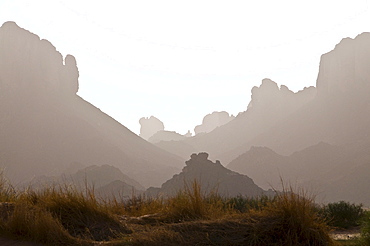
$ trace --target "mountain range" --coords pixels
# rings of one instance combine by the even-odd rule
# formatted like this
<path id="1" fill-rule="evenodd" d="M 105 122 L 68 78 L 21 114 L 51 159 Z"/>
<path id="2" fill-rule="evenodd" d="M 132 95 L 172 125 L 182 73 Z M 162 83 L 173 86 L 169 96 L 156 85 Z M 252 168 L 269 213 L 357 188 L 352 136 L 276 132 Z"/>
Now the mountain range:
<path id="1" fill-rule="evenodd" d="M 218 190 L 226 194 L 242 193 L 252 189 L 251 196 L 268 189 L 279 187 L 281 180 L 317 191 L 319 200 L 326 201 L 346 200 L 370 205 L 369 177 L 370 171 L 370 71 L 370 33 L 362 33 L 353 39 L 345 38 L 331 51 L 321 56 L 316 87 L 309 87 L 295 93 L 283 85 L 279 86 L 270 79 L 264 79 L 260 86 L 253 87 L 248 107 L 234 118 L 193 137 L 179 136 L 172 132 L 161 131 L 163 123 L 156 128 L 158 133 L 152 140 L 154 145 L 146 141 L 94 106 L 77 95 L 79 87 L 79 72 L 75 58 L 70 55 L 63 57 L 49 41 L 41 39 L 36 35 L 19 27 L 13 22 L 6 22 L 0 29 L 0 164 L 6 176 L 15 184 L 28 182 L 41 176 L 58 177 L 66 172 L 75 173 L 82 168 L 105 166 L 116 168 L 136 183 L 128 184 L 139 189 L 151 187 L 147 192 L 172 194 L 185 180 L 206 177 L 205 187 L 214 187 L 220 179 L 233 183 L 231 191 Z M 108 190 L 119 189 L 126 181 L 114 178 L 102 186 Z M 183 161 L 190 157 L 182 171 Z M 238 184 L 244 188 L 239 191 Z M 172 141 L 159 141 L 165 139 Z"/>
<path id="2" fill-rule="evenodd" d="M 363 33 L 352 39 L 348 38 L 344 39 L 331 51 L 321 57 L 316 87 L 309 87 L 295 93 L 291 91 L 285 86 L 278 87 L 276 83 L 269 79 L 264 79 L 261 85 L 252 89 L 251 100 L 246 111 L 241 113 L 232 121 L 215 129 L 210 133 L 192 137 L 173 144 L 169 149 L 165 143 L 160 143 L 156 145 L 179 155 L 185 155 L 181 153 L 181 147 L 184 143 L 191 146 L 198 151 L 205 151 L 213 158 L 218 159 L 224 163 L 228 163 L 253 146 L 263 146 L 268 147 L 280 154 L 287 155 L 323 141 L 332 144 L 341 144 L 361 141 L 368 142 L 370 129 L 366 126 L 370 123 L 369 108 L 370 75 L 368 67 L 370 60 L 370 33 Z M 180 148 L 175 148 L 177 143 Z"/>

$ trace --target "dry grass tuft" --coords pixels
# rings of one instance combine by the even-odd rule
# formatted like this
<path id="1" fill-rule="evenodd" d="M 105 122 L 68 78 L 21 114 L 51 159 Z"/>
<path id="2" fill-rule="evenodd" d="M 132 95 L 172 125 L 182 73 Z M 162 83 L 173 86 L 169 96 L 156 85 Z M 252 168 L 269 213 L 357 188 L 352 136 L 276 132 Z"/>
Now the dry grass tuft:
<path id="1" fill-rule="evenodd" d="M 252 210 L 249 214 L 249 218 L 248 219 L 253 229 L 253 230 L 249 237 L 251 240 L 251 245 L 263 245 L 269 243 L 265 245 L 335 245 L 329 234 L 330 228 L 319 214 L 314 203 L 314 199 L 303 192 L 295 193 L 292 188 L 291 188 L 280 193 L 277 193 L 275 199 L 264 208 L 261 210 Z"/>
<path id="2" fill-rule="evenodd" d="M 31 205 L 45 209 L 47 211 L 62 224 L 63 227 L 74 237 L 98 241 L 109 240 L 117 237 L 121 234 L 131 233 L 131 231 L 125 226 L 110 212 L 108 208 L 99 203 L 95 197 L 93 192 L 87 192 L 86 195 L 72 187 L 62 187 L 54 188 L 47 188 L 40 192 L 30 192 L 25 197 Z"/>
<path id="3" fill-rule="evenodd" d="M 141 216 L 151 214 L 160 214 L 160 222 L 179 222 L 193 220 L 218 218 L 230 212 L 236 212 L 231 207 L 225 205 L 225 200 L 215 194 L 204 194 L 201 190 L 200 184 L 196 181 L 194 181 L 189 188 L 186 184 L 184 190 L 178 192 L 175 196 L 166 198 L 160 197 L 156 198 L 134 197 L 128 201 L 127 201 L 122 204 L 115 204 L 115 211 L 119 211 L 122 213 L 132 216 Z M 121 210 L 117 209 L 119 206 Z"/>
<path id="4" fill-rule="evenodd" d="M 2 170 L 0 170 L 0 202 L 11 202 L 15 201 L 17 197 L 17 193 L 14 188 L 8 180 L 6 179 Z"/>

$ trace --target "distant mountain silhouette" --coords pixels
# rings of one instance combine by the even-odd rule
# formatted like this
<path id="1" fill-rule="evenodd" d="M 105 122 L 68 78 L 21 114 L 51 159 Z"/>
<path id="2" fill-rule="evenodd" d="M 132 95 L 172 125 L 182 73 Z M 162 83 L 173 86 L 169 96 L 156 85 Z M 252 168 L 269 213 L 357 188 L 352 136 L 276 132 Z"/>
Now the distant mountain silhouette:
<path id="1" fill-rule="evenodd" d="M 177 141 L 186 139 L 187 137 L 178 133 L 174 131 L 158 131 L 152 136 L 147 140 L 151 143 L 158 143 L 162 141 Z"/>
<path id="2" fill-rule="evenodd" d="M 292 185 L 297 185 L 317 195 L 318 201 L 331 202 L 342 200 L 370 205 L 370 192 L 368 188 L 370 184 L 369 178 L 370 170 L 370 144 L 365 145 L 361 144 L 350 144 L 338 146 L 330 145 L 322 142 L 317 144 L 296 152 L 288 156 L 282 156 L 265 147 L 254 147 L 231 162 L 227 167 L 235 171 L 246 174 L 253 178 L 257 185 L 265 189 L 273 187 L 278 190 L 281 186 L 281 181 L 287 182 Z"/>
<path id="3" fill-rule="evenodd" d="M 102 198 L 112 198 L 114 195 L 117 198 L 130 197 L 134 194 L 140 194 L 146 189 L 136 181 L 121 172 L 118 168 L 107 165 L 97 166 L 93 165 L 79 170 L 72 174 L 64 174 L 57 176 L 39 176 L 24 184 L 25 187 L 31 187 L 35 189 L 42 189 L 46 187 L 73 187 L 81 191 L 86 191 L 87 188 L 95 192 L 95 195 Z"/>
<path id="4" fill-rule="evenodd" d="M 264 188 L 271 188 L 271 186 L 275 188 L 281 186 L 281 178 L 284 180 L 288 180 L 293 182 L 298 181 L 301 183 L 313 179 L 317 175 L 324 172 L 332 170 L 336 167 L 336 162 L 346 154 L 344 147 L 334 146 L 322 142 L 287 156 L 283 156 L 266 147 L 253 147 L 248 151 L 241 155 L 230 163 L 227 167 L 241 173 L 247 173 L 252 177 L 254 177 L 255 183 Z"/>
<path id="5" fill-rule="evenodd" d="M 62 56 L 48 40 L 42 40 L 36 35 L 19 27 L 13 22 L 5 22 L 0 29 L 0 163 L 6 174 L 13 182 L 18 183 L 40 175 L 58 175 L 69 166 L 74 163 L 79 163 L 85 166 L 107 164 L 116 167 L 145 186 L 159 185 L 179 170 L 182 165 L 181 159 L 150 144 L 104 113 L 97 108 L 76 95 L 78 88 L 78 71 L 75 58 L 69 55 L 63 60 Z"/>
<path id="6" fill-rule="evenodd" d="M 156 133 L 164 130 L 164 125 L 162 121 L 161 121 L 157 118 L 153 116 L 152 116 L 148 118 L 144 117 L 140 118 L 139 122 L 141 126 L 140 131 L 140 137 L 141 137 L 146 140 L 147 140 L 151 137 Z"/>
<path id="7" fill-rule="evenodd" d="M 104 200 L 115 199 L 119 201 L 130 199 L 135 196 L 138 196 L 144 193 L 144 191 L 135 189 L 135 187 L 126 184 L 124 181 L 120 180 L 115 180 L 103 186 L 99 187 L 94 190 L 97 197 L 98 198 L 100 198 Z"/>
<path id="8" fill-rule="evenodd" d="M 208 153 L 200 153 L 198 154 L 192 154 L 190 160 L 186 161 L 186 165 L 180 173 L 175 175 L 161 186 L 161 188 L 150 188 L 146 191 L 149 196 L 166 195 L 173 196 L 186 187 L 190 188 L 195 180 L 200 184 L 202 190 L 205 194 L 209 194 L 216 191 L 219 195 L 227 197 L 232 197 L 240 195 L 247 196 L 259 196 L 263 194 L 270 194 L 272 191 L 266 192 L 255 184 L 252 179 L 245 175 L 243 175 L 225 168 L 219 161 L 213 162 L 208 159 Z"/>
<path id="9" fill-rule="evenodd" d="M 229 115 L 228 113 L 224 111 L 218 112 L 214 112 L 206 115 L 203 119 L 202 124 L 195 127 L 194 130 L 195 134 L 203 133 L 207 133 L 212 131 L 216 128 L 225 124 L 229 122 L 235 118 L 233 115 Z"/>

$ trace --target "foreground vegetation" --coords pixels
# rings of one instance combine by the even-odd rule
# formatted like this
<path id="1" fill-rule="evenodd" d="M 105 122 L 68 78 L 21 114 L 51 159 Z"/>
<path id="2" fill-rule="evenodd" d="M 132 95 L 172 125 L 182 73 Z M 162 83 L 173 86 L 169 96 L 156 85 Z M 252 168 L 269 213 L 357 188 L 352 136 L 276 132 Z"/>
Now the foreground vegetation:
<path id="1" fill-rule="evenodd" d="M 40 191 L 26 190 L 18 193 L 2 178 L 0 189 L 0 232 L 2 236 L 20 240 L 26 240 L 49 245 L 93 245 L 103 240 L 109 245 L 340 245 L 330 237 L 329 233 L 332 227 L 327 224 L 335 220 L 333 215 L 328 212 L 327 208 L 318 208 L 310 197 L 302 192 L 297 193 L 289 189 L 276 193 L 275 197 L 265 197 L 253 198 L 238 197 L 226 199 L 213 194 L 203 194 L 198 183 L 194 182 L 190 187 L 186 186 L 184 190 L 173 197 L 159 197 L 155 198 L 135 197 L 128 200 L 117 199 L 105 200 L 100 200 L 95 197 L 93 189 L 88 189 L 84 192 L 79 191 L 72 187 L 49 187 Z M 357 245 L 369 245 L 370 222 L 368 221 L 364 229 L 362 242 L 356 241 Z"/>

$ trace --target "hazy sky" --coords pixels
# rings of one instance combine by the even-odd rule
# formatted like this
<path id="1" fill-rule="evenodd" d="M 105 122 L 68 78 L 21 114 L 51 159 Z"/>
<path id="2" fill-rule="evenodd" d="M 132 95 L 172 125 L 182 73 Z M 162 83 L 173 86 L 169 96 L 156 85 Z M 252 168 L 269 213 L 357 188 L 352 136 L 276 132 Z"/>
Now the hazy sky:
<path id="1" fill-rule="evenodd" d="M 369 1 L 362 0 L 344 1 L 285 1 L 281 0 L 259 1 L 152 1 L 88 1 L 68 0 L 54 1 L 48 0 L 40 1 L 0 0 L 0 24 L 9 20 L 49 41 L 64 55 L 71 54 L 76 57 L 80 73 L 80 86 L 79 95 L 116 119 L 133 131 L 139 133 L 139 118 L 153 115 L 163 121 L 166 130 L 174 130 L 182 134 L 200 124 L 203 116 L 214 111 L 227 111 L 235 115 L 246 109 L 250 99 L 250 91 L 253 86 L 259 86 L 263 78 L 269 78 L 280 84 L 287 85 L 293 92 L 316 84 L 320 55 L 329 51 L 344 37 L 354 37 L 360 33 L 370 31 Z"/>

